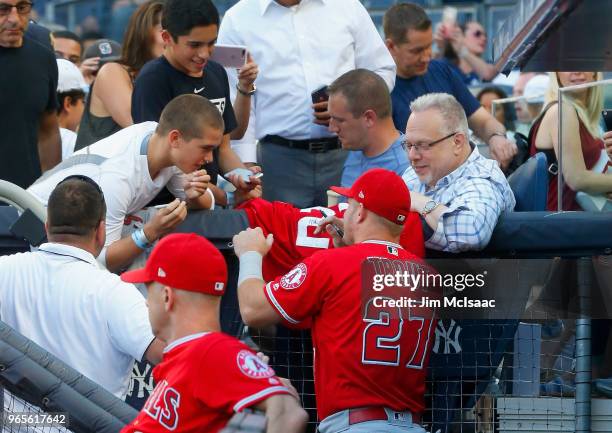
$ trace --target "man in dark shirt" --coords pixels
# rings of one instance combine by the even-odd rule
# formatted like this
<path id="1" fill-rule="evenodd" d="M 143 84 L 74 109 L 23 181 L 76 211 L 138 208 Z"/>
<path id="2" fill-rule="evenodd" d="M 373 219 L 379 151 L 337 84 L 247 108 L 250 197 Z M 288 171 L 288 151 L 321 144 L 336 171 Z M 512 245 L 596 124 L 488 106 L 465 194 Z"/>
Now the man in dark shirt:
<path id="1" fill-rule="evenodd" d="M 254 91 L 253 82 L 257 74 L 257 66 L 253 63 L 248 64 L 241 70 L 236 103 L 239 108 L 235 113 L 231 102 L 227 74 L 221 65 L 209 59 L 216 42 L 219 24 L 218 12 L 211 0 L 169 0 L 166 5 L 162 19 L 163 37 L 166 45 L 163 56 L 148 63 L 143 67 L 136 80 L 132 97 L 132 115 L 134 122 L 157 121 L 165 105 L 176 96 L 183 94 L 198 94 L 206 98 L 216 105 L 223 117 L 225 124 L 224 137 L 213 163 L 205 167 L 210 175 L 214 184 L 217 172 L 226 173 L 237 168 L 245 168 L 239 158 L 230 146 L 230 134 L 238 127 L 242 136 L 248 122 L 250 103 L 250 96 Z M 250 177 L 248 186 L 244 177 L 232 176 L 232 181 L 237 187 L 245 188 L 260 183 L 257 179 Z M 242 138 L 233 134 L 231 138 Z"/>
<path id="2" fill-rule="evenodd" d="M 383 22 L 386 44 L 397 66 L 397 74 L 395 86 L 391 94 L 392 100 L 394 125 L 399 130 L 404 132 L 410 112 L 410 103 L 420 96 L 429 93 L 447 93 L 453 95 L 463 107 L 468 119 L 469 128 L 485 143 L 489 144 L 492 157 L 498 161 L 504 170 L 517 152 L 516 144 L 507 139 L 505 128 L 479 104 L 460 78 L 447 63 L 437 60 L 432 60 L 432 49 L 433 38 L 431 22 L 426 13 L 420 6 L 410 3 L 402 3 L 391 7 L 385 14 Z"/>
<path id="3" fill-rule="evenodd" d="M 58 76 L 57 65 L 52 51 L 26 35 L 32 4 L 29 0 L 0 0 L 0 114 L 0 173 L 0 179 L 7 180 L 25 188 L 32 184 L 44 171 L 51 168 L 61 161 L 61 143 L 56 112 L 57 102 L 56 92 Z"/>

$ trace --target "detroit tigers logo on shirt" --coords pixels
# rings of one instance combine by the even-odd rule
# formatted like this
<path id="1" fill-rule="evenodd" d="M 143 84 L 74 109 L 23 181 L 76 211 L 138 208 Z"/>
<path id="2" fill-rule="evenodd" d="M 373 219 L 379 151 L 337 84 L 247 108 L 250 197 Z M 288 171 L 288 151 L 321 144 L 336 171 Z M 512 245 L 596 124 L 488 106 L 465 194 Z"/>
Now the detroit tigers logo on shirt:
<path id="1" fill-rule="evenodd" d="M 288 273 L 281 278 L 280 283 L 281 287 L 287 290 L 292 290 L 298 288 L 305 281 L 307 274 L 307 269 L 305 264 L 301 263 L 295 267 Z"/>
<path id="2" fill-rule="evenodd" d="M 247 350 L 241 350 L 237 356 L 237 363 L 239 368 L 242 373 L 249 377 L 256 379 L 270 378 L 275 374 L 273 369 L 270 367 L 251 352 Z"/>
<path id="3" fill-rule="evenodd" d="M 219 111 L 222 116 L 223 114 L 225 109 L 226 103 L 226 99 L 224 98 L 217 98 L 215 99 L 210 99 L 209 101 L 215 105 Z"/>

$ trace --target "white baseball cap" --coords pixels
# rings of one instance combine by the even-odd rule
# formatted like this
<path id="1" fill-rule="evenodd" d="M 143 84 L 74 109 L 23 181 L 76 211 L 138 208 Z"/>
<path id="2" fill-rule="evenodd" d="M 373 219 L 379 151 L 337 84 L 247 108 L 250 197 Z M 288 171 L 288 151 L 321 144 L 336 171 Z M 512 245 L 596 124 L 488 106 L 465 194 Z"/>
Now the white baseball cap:
<path id="1" fill-rule="evenodd" d="M 528 104 L 544 103 L 544 96 L 548 90 L 549 84 L 549 79 L 548 75 L 542 75 L 540 74 L 533 77 L 529 80 L 525 86 L 523 96 Z"/>
<path id="2" fill-rule="evenodd" d="M 76 90 L 81 90 L 86 92 L 88 87 L 78 67 L 68 60 L 62 59 L 56 59 L 58 68 L 58 81 L 57 92 L 61 93 Z"/>

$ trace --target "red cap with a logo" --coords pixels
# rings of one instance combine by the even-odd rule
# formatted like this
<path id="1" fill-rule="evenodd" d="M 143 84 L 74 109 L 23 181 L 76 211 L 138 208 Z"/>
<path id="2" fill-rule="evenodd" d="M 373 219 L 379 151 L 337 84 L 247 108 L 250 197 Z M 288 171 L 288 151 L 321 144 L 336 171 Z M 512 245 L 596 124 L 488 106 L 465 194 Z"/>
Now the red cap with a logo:
<path id="1" fill-rule="evenodd" d="M 194 234 L 175 233 L 167 236 L 160 240 L 151 253 L 144 268 L 123 273 L 120 278 L 127 283 L 146 283 L 154 281 L 173 288 L 219 296 L 224 294 L 227 281 L 227 266 L 221 253 L 213 244 L 201 236 Z"/>
<path id="2" fill-rule="evenodd" d="M 408 188 L 403 180 L 399 175 L 392 171 L 380 168 L 376 168 L 367 171 L 358 178 L 349 190 L 349 188 L 331 186 L 331 189 L 339 194 L 353 199 L 362 204 L 365 208 L 394 223 L 399 225 L 403 225 L 407 219 L 410 211 L 411 203 L 410 194 Z"/>

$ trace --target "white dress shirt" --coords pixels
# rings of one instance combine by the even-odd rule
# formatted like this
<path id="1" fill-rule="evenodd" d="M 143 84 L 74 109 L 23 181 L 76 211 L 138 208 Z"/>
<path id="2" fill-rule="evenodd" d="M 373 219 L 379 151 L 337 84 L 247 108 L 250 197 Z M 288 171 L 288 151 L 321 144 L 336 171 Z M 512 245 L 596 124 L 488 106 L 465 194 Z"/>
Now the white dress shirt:
<path id="1" fill-rule="evenodd" d="M 311 93 L 322 85 L 328 85 L 345 72 L 358 68 L 369 69 L 379 74 L 392 90 L 395 80 L 395 64 L 367 11 L 358 0 L 302 0 L 297 6 L 285 7 L 272 0 L 242 0 L 227 11 L 221 25 L 217 44 L 245 45 L 260 68 L 256 82 L 257 90 L 254 96 L 255 119 L 251 118 L 249 130 L 255 127 L 255 133 L 247 133 L 242 142 L 251 143 L 268 135 L 277 135 L 290 139 L 305 139 L 331 136 L 327 128 L 313 123 L 313 116 Z"/>
<path id="2" fill-rule="evenodd" d="M 45 243 L 36 251 L 0 257 L 0 319 L 72 367 L 120 398 L 125 398 L 135 358 L 140 360 L 153 339 L 145 299 L 133 285 L 122 282 L 118 276 L 100 268 L 92 254 L 77 247 L 55 243 Z"/>

